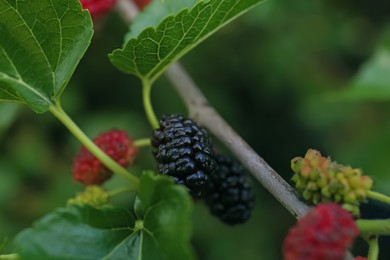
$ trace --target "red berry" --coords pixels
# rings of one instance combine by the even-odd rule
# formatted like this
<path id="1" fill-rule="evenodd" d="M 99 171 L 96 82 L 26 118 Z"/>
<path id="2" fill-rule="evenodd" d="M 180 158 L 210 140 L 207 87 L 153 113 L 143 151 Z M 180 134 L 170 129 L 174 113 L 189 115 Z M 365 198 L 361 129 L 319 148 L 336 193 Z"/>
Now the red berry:
<path id="1" fill-rule="evenodd" d="M 284 241 L 283 250 L 284 260 L 343 260 L 347 250 L 352 244 L 359 232 L 351 215 L 339 205 L 335 203 L 320 204 L 311 210 L 308 214 L 298 221 L 296 225 L 290 229 Z"/>
<path id="2" fill-rule="evenodd" d="M 80 0 L 81 3 L 83 8 L 88 10 L 93 18 L 95 18 L 101 15 L 102 14 L 107 12 L 115 5 L 116 1 L 117 0 Z"/>
<path id="3" fill-rule="evenodd" d="M 140 10 L 143 10 L 146 6 L 152 2 L 152 0 L 134 0 L 135 4 L 137 5 Z"/>
<path id="4" fill-rule="evenodd" d="M 365 257 L 360 256 L 356 256 L 355 259 L 356 260 L 367 260 L 367 258 Z"/>
<path id="5" fill-rule="evenodd" d="M 125 167 L 133 163 L 136 154 L 138 150 L 137 148 L 133 146 L 133 142 L 131 138 L 130 139 L 125 131 L 117 130 L 112 130 L 102 133 L 93 140 L 95 144 L 120 165 Z M 112 172 L 107 168 L 83 146 L 81 150 L 75 157 L 73 165 L 73 178 L 77 181 L 81 182 L 87 185 L 100 184 L 112 176 Z"/>

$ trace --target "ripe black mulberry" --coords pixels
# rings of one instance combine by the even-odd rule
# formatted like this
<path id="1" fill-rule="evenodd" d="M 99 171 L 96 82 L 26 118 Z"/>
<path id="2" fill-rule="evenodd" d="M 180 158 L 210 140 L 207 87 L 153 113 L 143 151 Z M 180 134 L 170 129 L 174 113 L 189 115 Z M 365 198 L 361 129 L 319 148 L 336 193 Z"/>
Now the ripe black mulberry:
<path id="1" fill-rule="evenodd" d="M 214 172 L 217 166 L 213 149 L 210 139 L 206 130 L 199 126 L 192 120 L 179 115 L 166 115 L 159 122 L 160 127 L 154 130 L 152 136 L 152 144 L 153 148 L 152 152 L 158 163 L 158 171 L 162 174 L 172 176 L 176 183 L 185 185 L 190 191 L 192 195 L 200 196 L 207 184 L 210 177 Z"/>
<path id="2" fill-rule="evenodd" d="M 209 208 L 211 213 L 217 217 L 222 221 L 230 225 L 233 225 L 246 222 L 250 218 L 251 212 L 254 206 L 254 201 L 255 199 L 250 180 L 245 174 L 244 169 L 240 163 L 228 156 L 223 155 L 219 155 L 215 157 L 218 164 L 216 172 L 210 177 L 209 187 L 205 193 L 204 199 Z"/>

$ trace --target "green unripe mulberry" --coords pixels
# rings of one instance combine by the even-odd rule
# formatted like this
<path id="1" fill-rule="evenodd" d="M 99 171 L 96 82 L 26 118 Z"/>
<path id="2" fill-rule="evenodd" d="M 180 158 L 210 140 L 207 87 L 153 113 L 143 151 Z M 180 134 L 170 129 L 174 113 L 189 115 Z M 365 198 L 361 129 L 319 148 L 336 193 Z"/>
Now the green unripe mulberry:
<path id="1" fill-rule="evenodd" d="M 95 207 L 99 207 L 107 204 L 109 196 L 107 191 L 106 191 L 102 188 L 99 186 L 95 185 L 91 185 L 86 187 L 85 191 L 81 192 L 79 192 L 76 196 L 76 197 L 69 199 L 67 203 L 68 206 L 73 205 L 90 205 Z"/>
<path id="2" fill-rule="evenodd" d="M 329 158 L 321 156 L 320 152 L 309 148 L 304 157 L 297 157 L 291 160 L 291 168 L 295 173 L 292 178 L 296 188 L 300 195 L 307 201 L 313 204 L 317 204 L 323 202 L 335 202 L 341 204 L 354 215 L 359 215 L 359 203 L 366 201 L 368 191 L 371 190 L 373 184 L 372 180 L 369 176 L 365 176 L 360 169 L 357 169 L 334 162 Z"/>

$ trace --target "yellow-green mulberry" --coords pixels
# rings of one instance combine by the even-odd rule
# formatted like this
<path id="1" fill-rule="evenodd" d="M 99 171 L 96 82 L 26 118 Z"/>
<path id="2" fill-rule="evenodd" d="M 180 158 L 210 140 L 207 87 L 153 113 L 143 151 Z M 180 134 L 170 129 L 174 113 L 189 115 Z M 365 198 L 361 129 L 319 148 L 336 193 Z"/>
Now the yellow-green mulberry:
<path id="1" fill-rule="evenodd" d="M 109 196 L 107 191 L 106 191 L 102 188 L 99 186 L 95 185 L 91 185 L 86 187 L 85 191 L 81 192 L 78 193 L 75 197 L 68 200 L 67 204 L 68 206 L 73 205 L 90 205 L 95 207 L 99 207 L 104 205 L 108 203 Z"/>
<path id="2" fill-rule="evenodd" d="M 371 190 L 373 182 L 369 176 L 364 175 L 360 169 L 355 169 L 349 166 L 346 166 L 333 161 L 329 158 L 323 157 L 319 151 L 310 148 L 306 153 L 304 158 L 297 157 L 291 160 L 291 168 L 295 173 L 292 179 L 299 194 L 307 201 L 311 203 L 316 204 L 323 202 L 335 202 L 343 205 L 343 207 L 355 215 L 359 215 L 359 203 L 366 201 L 367 191 Z"/>

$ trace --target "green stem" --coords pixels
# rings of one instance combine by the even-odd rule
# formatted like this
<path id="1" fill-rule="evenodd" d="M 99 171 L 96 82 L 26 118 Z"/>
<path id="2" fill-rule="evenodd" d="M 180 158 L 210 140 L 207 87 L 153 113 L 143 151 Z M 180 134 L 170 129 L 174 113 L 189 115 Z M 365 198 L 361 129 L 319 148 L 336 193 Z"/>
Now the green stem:
<path id="1" fill-rule="evenodd" d="M 57 105 L 49 107 L 49 111 L 62 122 L 77 139 L 95 156 L 109 169 L 113 172 L 121 176 L 129 181 L 133 189 L 138 189 L 139 185 L 139 179 L 135 176 L 130 173 L 111 158 L 107 155 L 87 137 L 77 125 L 73 121 L 63 110 L 58 102 Z"/>
<path id="2" fill-rule="evenodd" d="M 390 197 L 381 193 L 373 191 L 367 191 L 367 197 L 372 199 L 380 201 L 385 203 L 390 204 Z"/>
<path id="3" fill-rule="evenodd" d="M 113 190 L 109 192 L 108 191 L 108 196 L 111 197 L 113 197 L 126 192 L 132 191 L 132 189 L 128 187 L 121 187 L 123 188 L 118 188 Z"/>
<path id="4" fill-rule="evenodd" d="M 142 81 L 143 93 L 143 102 L 145 111 L 150 124 L 151 124 L 152 128 L 156 129 L 159 128 L 159 123 L 157 118 L 154 112 L 151 101 L 151 91 L 152 85 L 149 81 L 145 80 Z"/>
<path id="5" fill-rule="evenodd" d="M 390 235 L 390 219 L 382 219 L 374 220 L 376 219 L 371 220 L 363 219 L 359 219 L 355 221 L 355 222 L 361 234 L 366 236 L 373 235 Z"/>
<path id="6" fill-rule="evenodd" d="M 141 138 L 143 139 L 138 139 L 133 142 L 133 145 L 136 147 L 141 148 L 139 147 L 144 147 L 151 146 L 151 142 L 150 138 Z"/>
<path id="7" fill-rule="evenodd" d="M 379 255 L 379 251 L 378 238 L 377 236 L 371 236 L 373 237 L 369 237 L 368 241 L 369 249 L 367 260 L 377 260 Z"/>

